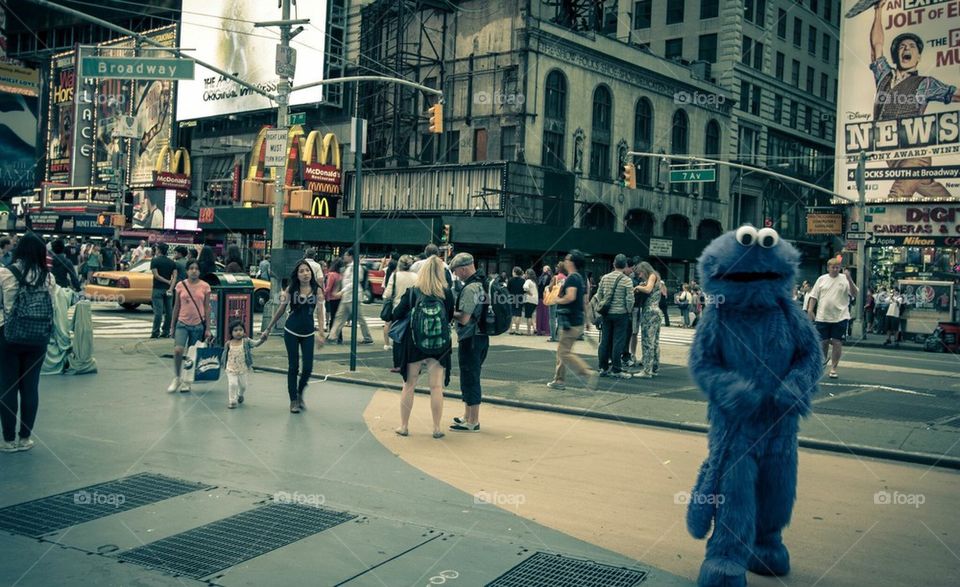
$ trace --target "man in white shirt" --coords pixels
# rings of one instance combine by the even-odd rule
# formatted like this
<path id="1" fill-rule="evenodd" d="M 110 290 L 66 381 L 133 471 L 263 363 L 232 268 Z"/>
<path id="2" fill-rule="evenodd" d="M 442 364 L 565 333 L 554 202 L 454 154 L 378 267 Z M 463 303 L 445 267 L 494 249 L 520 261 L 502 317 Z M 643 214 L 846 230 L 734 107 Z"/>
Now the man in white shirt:
<path id="1" fill-rule="evenodd" d="M 850 299 L 858 295 L 858 289 L 846 269 L 841 277 L 841 262 L 835 258 L 827 262 L 828 273 L 819 277 L 809 294 L 807 304 L 807 313 L 815 323 L 821 337 L 824 355 L 832 361 L 829 378 L 838 378 L 837 369 L 840 358 L 850 316 L 849 307 Z M 828 349 L 832 346 L 832 354 L 828 355 Z"/>
<path id="2" fill-rule="evenodd" d="M 425 246 L 424 253 L 424 258 L 417 261 L 411 266 L 410 271 L 418 273 L 421 267 L 424 266 L 429 259 L 434 256 L 439 256 L 439 249 L 436 245 L 431 243 Z M 444 262 L 444 267 L 447 277 L 448 286 L 453 287 L 453 274 L 446 262 Z"/>
<path id="3" fill-rule="evenodd" d="M 348 249 L 343 256 L 345 267 L 342 273 L 341 288 L 337 295 L 341 300 L 331 329 L 328 334 L 328 342 L 333 342 L 340 339 L 342 329 L 347 320 L 352 319 L 353 309 L 353 273 L 355 266 L 352 250 Z M 366 321 L 361 311 L 357 312 L 358 325 L 362 331 L 363 339 L 357 344 L 372 344 L 373 339 Z M 362 283 L 362 273 L 360 282 Z"/>
<path id="4" fill-rule="evenodd" d="M 320 264 L 316 259 L 318 253 L 315 248 L 309 248 L 305 253 L 305 260 L 310 267 L 318 284 L 323 287 L 324 283 L 323 279 L 324 279 L 322 268 Z"/>

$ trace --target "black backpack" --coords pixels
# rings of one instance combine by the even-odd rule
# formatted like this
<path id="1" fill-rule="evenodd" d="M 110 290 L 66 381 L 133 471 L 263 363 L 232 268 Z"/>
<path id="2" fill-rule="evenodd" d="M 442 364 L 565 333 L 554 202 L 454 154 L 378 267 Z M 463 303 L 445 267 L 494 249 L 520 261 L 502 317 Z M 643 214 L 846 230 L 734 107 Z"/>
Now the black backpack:
<path id="1" fill-rule="evenodd" d="M 497 280 L 493 280 L 485 282 L 481 281 L 486 293 L 481 312 L 482 319 L 477 321 L 480 332 L 489 336 L 495 336 L 505 333 L 510 327 L 512 316 L 511 296 L 505 285 Z"/>
<path id="2" fill-rule="evenodd" d="M 436 355 L 450 348 L 451 342 L 450 318 L 447 314 L 445 300 L 434 296 L 425 296 L 418 290 L 414 290 L 414 297 L 415 303 L 411 312 L 410 328 L 413 342 L 416 348 L 427 355 Z"/>
<path id="3" fill-rule="evenodd" d="M 19 285 L 12 312 L 6 316 L 3 332 L 4 338 L 9 343 L 31 347 L 46 348 L 53 331 L 53 309 L 51 293 L 45 280 L 37 285 L 28 284 L 20 270 L 11 264 L 8 268 L 17 280 Z"/>

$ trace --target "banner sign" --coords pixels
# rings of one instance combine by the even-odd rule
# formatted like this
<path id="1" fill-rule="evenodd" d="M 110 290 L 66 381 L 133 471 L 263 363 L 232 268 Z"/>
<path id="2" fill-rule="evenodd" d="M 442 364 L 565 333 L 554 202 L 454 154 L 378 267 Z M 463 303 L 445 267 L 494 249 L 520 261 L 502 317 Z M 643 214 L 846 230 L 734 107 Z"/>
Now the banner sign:
<path id="1" fill-rule="evenodd" d="M 334 195 L 342 195 L 342 175 L 341 170 L 332 165 L 307 164 L 304 171 L 304 176 L 306 184 L 306 189 L 310 190 L 316 193 Z"/>
<path id="2" fill-rule="evenodd" d="M 807 222 L 806 234 L 811 235 L 839 235 L 843 233 L 843 216 L 839 213 L 808 213 L 806 218 Z"/>
<path id="3" fill-rule="evenodd" d="M 23 67 L 10 63 L 0 62 L 0 92 L 4 92 L 26 96 L 35 97 L 39 97 L 39 74 L 38 70 Z"/>
<path id="4" fill-rule="evenodd" d="M 318 131 L 311 131 L 307 136 L 303 152 L 304 170 L 304 180 L 308 189 L 318 194 L 342 195 L 342 179 L 340 147 L 336 134 L 328 133 L 322 137 Z"/>
<path id="5" fill-rule="evenodd" d="M 51 61 L 49 83 L 49 99 L 47 137 L 47 155 L 45 181 L 65 184 L 70 182 L 71 160 L 73 146 L 74 112 L 74 98 L 76 75 L 75 57 L 73 52 L 53 56 Z"/>
<path id="6" fill-rule="evenodd" d="M 82 186 L 91 185 L 92 181 L 91 175 L 94 162 L 95 139 L 94 134 L 94 116 L 95 112 L 94 101 L 96 89 L 96 82 L 94 78 L 77 75 L 74 96 L 74 142 L 71 163 L 70 184 L 76 186 Z M 79 58 L 92 51 L 88 48 L 80 48 Z"/>
<path id="7" fill-rule="evenodd" d="M 960 246 L 960 205 L 911 205 L 898 204 L 881 206 L 868 206 L 865 211 L 865 222 L 860 224 L 856 207 L 851 209 L 850 223 L 857 223 L 868 233 L 873 235 L 871 245 L 876 246 Z"/>
<path id="8" fill-rule="evenodd" d="M 276 64 L 269 56 L 275 56 L 279 38 L 274 29 L 254 28 L 254 22 L 275 21 L 279 15 L 275 2 L 259 0 L 184 0 L 182 4 L 181 46 L 197 49 L 191 55 L 232 74 L 269 93 L 276 93 L 279 78 L 276 72 Z M 268 98 L 198 64 L 195 79 L 179 82 L 177 109 L 178 120 L 187 120 L 273 108 L 274 104 Z M 325 61 L 327 0 L 314 0 L 298 4 L 298 18 L 309 18 L 311 23 L 290 44 L 299 53 L 302 65 L 295 72 L 292 85 L 299 86 L 322 80 Z M 322 87 L 314 87 L 290 94 L 290 106 L 322 102 Z M 291 65 L 285 60 L 284 67 Z"/>
<path id="9" fill-rule="evenodd" d="M 915 198 L 938 201 L 960 200 L 960 33 L 960 0 L 881 0 L 870 5 L 862 0 L 843 0 L 843 11 L 846 15 L 841 24 L 837 141 L 839 156 L 835 170 L 835 191 L 855 199 L 858 192 L 854 175 L 860 153 L 867 152 L 866 181 L 868 202 L 904 201 Z"/>

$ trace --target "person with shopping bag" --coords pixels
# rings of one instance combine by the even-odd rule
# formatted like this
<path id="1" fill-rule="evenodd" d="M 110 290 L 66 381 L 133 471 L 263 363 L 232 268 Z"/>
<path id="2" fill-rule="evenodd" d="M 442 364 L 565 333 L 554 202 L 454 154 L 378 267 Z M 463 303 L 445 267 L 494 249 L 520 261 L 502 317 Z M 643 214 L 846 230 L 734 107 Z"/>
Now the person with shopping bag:
<path id="1" fill-rule="evenodd" d="M 186 349 L 200 342 L 205 342 L 210 339 L 209 320 L 210 297 L 211 291 L 210 285 L 200 280 L 200 266 L 197 260 L 191 260 L 186 264 L 187 279 L 178 283 L 175 287 L 175 296 L 170 335 L 174 338 L 174 362 L 175 376 L 168 388 L 167 392 L 190 392 L 190 382 L 182 378 L 183 359 Z"/>

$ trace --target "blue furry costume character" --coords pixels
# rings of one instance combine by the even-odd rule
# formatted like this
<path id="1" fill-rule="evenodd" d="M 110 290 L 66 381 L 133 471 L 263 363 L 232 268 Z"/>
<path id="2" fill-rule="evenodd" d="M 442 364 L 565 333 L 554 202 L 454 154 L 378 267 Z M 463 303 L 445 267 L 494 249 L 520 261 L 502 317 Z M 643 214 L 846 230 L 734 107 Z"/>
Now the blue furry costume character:
<path id="1" fill-rule="evenodd" d="M 781 241 L 774 229 L 745 226 L 712 240 L 699 259 L 702 287 L 709 298 L 694 339 L 689 361 L 691 376 L 708 398 L 709 455 L 700 470 L 687 513 L 687 528 L 695 538 L 704 538 L 713 526 L 698 580 L 699 587 L 745 586 L 747 570 L 764 575 L 784 575 L 790 571 L 789 554 L 781 539 L 781 531 L 789 522 L 796 494 L 798 420 L 808 413 L 823 367 L 823 356 L 815 327 L 792 299 L 791 292 L 800 255 L 789 243 Z"/>

